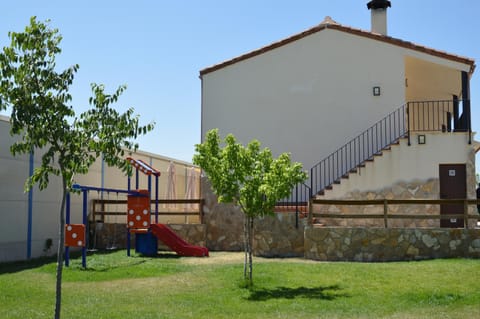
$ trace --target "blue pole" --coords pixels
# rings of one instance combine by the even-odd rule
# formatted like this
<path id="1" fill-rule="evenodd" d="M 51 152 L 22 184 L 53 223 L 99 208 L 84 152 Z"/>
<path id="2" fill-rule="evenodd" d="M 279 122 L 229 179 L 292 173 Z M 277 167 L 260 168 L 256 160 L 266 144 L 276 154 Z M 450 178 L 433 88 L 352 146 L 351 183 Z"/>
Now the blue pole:
<path id="1" fill-rule="evenodd" d="M 74 189 L 82 191 L 89 191 L 108 192 L 120 193 L 133 194 L 139 196 L 145 196 L 134 190 L 128 190 L 109 188 L 104 188 L 89 186 L 85 186 L 77 184 L 75 184 L 71 187 Z"/>
<path id="2" fill-rule="evenodd" d="M 138 191 L 139 187 L 139 173 L 137 168 L 136 170 L 136 188 Z"/>
<path id="3" fill-rule="evenodd" d="M 159 188 L 158 190 L 159 184 L 159 180 L 158 175 L 155 175 L 155 186 L 156 190 L 155 199 L 156 199 L 155 204 L 155 223 L 158 224 L 158 200 Z"/>
<path id="4" fill-rule="evenodd" d="M 152 185 L 151 174 L 149 175 L 148 176 L 148 191 L 150 199 L 151 201 L 152 197 L 151 187 Z M 150 204 L 149 211 L 151 211 L 151 206 Z M 151 213 L 150 215 L 150 223 L 151 221 Z"/>
<path id="5" fill-rule="evenodd" d="M 30 188 L 28 195 L 28 213 L 27 211 L 28 216 L 27 229 L 27 259 L 31 259 L 32 234 L 32 228 L 33 198 L 33 188 Z M 33 176 L 34 164 L 34 151 L 30 152 L 29 163 L 29 176 Z"/>
<path id="6" fill-rule="evenodd" d="M 85 227 L 85 244 L 83 248 L 82 249 L 82 264 L 83 268 L 86 268 L 86 250 L 88 246 L 88 227 L 87 218 L 88 198 L 88 191 L 84 189 L 83 194 L 83 214 L 82 221 Z"/>
<path id="7" fill-rule="evenodd" d="M 130 256 L 130 252 L 131 240 L 131 236 L 130 231 L 127 225 L 127 256 Z"/>
<path id="8" fill-rule="evenodd" d="M 148 175 L 148 190 L 150 194 L 151 192 L 151 183 L 152 185 L 151 180 L 151 175 Z"/>
<path id="9" fill-rule="evenodd" d="M 70 193 L 67 193 L 66 196 L 66 218 L 65 220 L 66 224 L 70 224 Z M 68 267 L 69 265 L 69 248 L 67 245 L 65 248 L 65 266 Z"/>

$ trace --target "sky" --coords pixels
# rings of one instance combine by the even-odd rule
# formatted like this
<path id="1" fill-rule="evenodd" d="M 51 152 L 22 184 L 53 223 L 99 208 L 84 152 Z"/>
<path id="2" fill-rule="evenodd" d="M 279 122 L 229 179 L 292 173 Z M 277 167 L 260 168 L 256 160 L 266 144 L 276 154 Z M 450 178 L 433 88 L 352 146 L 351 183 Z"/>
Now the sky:
<path id="1" fill-rule="evenodd" d="M 71 90 L 73 97 L 72 104 L 77 114 L 89 108 L 88 99 L 91 95 L 90 83 L 104 84 L 108 92 L 113 92 L 120 84 L 127 84 L 127 89 L 115 106 L 121 111 L 133 106 L 144 124 L 155 120 L 155 130 L 138 140 L 141 150 L 191 162 L 195 144 L 200 142 L 201 83 L 199 77 L 200 70 L 293 35 L 317 25 L 327 16 L 344 25 L 370 31 L 370 13 L 366 7 L 367 0 L 328 1 L 324 0 L 250 0 L 234 1 L 216 0 L 190 1 L 138 0 L 134 1 L 116 0 L 51 1 L 27 0 L 0 0 L 0 48 L 9 44 L 8 31 L 23 31 L 31 16 L 37 16 L 39 21 L 51 20 L 50 26 L 58 29 L 63 38 L 62 53 L 57 59 L 59 68 L 65 68 L 73 64 L 81 65 Z M 393 37 L 474 59 L 480 64 L 480 0 L 391 0 L 392 7 L 388 9 L 388 34 Z M 480 131 L 480 67 L 471 79 L 472 118 L 474 131 Z M 480 165 L 477 153 L 477 173 Z"/>

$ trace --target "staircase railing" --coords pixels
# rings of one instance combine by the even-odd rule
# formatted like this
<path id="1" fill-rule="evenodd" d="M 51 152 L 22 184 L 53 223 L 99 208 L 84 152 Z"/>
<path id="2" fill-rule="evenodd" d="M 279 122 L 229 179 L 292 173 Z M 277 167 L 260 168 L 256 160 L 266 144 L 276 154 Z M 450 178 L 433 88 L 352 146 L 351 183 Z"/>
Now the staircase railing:
<path id="1" fill-rule="evenodd" d="M 287 207 L 289 211 L 296 211 L 297 217 L 301 207 L 308 205 L 308 198 L 321 193 L 336 183 L 340 183 L 341 177 L 346 177 L 349 173 L 354 172 L 368 160 L 372 160 L 375 155 L 380 155 L 382 151 L 403 137 L 408 138 L 408 145 L 410 145 L 410 132 L 438 131 L 445 132 L 469 132 L 469 143 L 471 143 L 470 100 L 452 100 L 422 101 L 408 102 L 389 114 L 369 128 L 312 167 L 310 171 L 310 186 L 299 184 L 292 190 L 291 196 L 280 201 L 277 205 Z"/>
<path id="2" fill-rule="evenodd" d="M 295 212 L 295 225 L 298 229 L 299 219 L 299 215 L 301 212 L 306 213 L 308 208 L 309 201 L 312 196 L 310 186 L 304 183 L 298 183 L 294 188 L 290 196 L 283 199 L 276 203 L 277 209 L 286 209 L 284 210 Z"/>
<path id="3" fill-rule="evenodd" d="M 403 105 L 382 119 L 315 165 L 311 168 L 310 175 L 312 195 L 318 194 L 335 183 L 339 183 L 341 178 L 346 176 L 353 170 L 366 161 L 372 159 L 376 154 L 380 154 L 383 149 L 405 136 L 408 132 L 408 122 L 407 105 Z"/>

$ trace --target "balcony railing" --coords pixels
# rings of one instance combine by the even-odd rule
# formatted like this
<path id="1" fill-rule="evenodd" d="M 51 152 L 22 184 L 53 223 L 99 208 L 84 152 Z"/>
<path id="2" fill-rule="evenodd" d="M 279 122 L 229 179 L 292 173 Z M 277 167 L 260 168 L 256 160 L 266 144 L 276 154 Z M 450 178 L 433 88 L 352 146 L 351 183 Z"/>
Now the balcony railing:
<path id="1" fill-rule="evenodd" d="M 466 105 L 470 101 L 454 100 L 444 100 L 442 101 L 423 101 L 407 102 L 408 121 L 408 131 L 413 132 L 438 131 L 446 132 L 457 131 L 468 132 L 470 129 L 469 112 L 465 112 Z"/>

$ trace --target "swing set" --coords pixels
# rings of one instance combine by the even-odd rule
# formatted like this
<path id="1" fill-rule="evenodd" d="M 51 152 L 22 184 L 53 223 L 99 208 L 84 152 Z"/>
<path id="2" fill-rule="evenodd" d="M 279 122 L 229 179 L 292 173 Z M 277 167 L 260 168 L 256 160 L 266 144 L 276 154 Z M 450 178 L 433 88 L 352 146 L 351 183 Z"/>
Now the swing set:
<path id="1" fill-rule="evenodd" d="M 82 193 L 82 224 L 71 224 L 71 204 L 70 193 L 67 194 L 66 205 L 65 246 L 65 264 L 68 268 L 70 261 L 70 247 L 78 247 L 82 249 L 82 266 L 86 269 L 86 262 L 87 248 L 89 244 L 87 235 L 88 231 L 88 193 L 91 191 L 103 192 L 107 192 L 107 197 L 111 193 L 122 194 L 127 194 L 127 211 L 125 212 L 127 217 L 127 256 L 130 256 L 131 234 L 135 234 L 135 251 L 147 255 L 156 255 L 158 248 L 158 239 L 163 242 L 178 254 L 182 256 L 190 256 L 201 257 L 210 255 L 208 249 L 204 247 L 190 245 L 173 232 L 168 226 L 158 223 L 158 179 L 161 173 L 144 162 L 128 157 L 127 159 L 132 166 L 136 168 L 135 184 L 136 190 L 131 190 L 131 176 L 128 177 L 128 190 L 119 189 L 84 186 L 76 184 L 72 188 Z M 155 223 L 151 224 L 151 197 L 152 175 L 155 176 Z M 143 190 L 139 189 L 139 172 L 148 175 L 148 190 Z"/>

